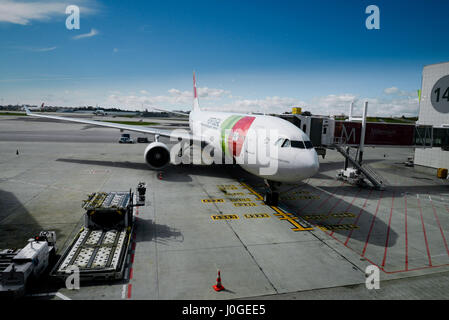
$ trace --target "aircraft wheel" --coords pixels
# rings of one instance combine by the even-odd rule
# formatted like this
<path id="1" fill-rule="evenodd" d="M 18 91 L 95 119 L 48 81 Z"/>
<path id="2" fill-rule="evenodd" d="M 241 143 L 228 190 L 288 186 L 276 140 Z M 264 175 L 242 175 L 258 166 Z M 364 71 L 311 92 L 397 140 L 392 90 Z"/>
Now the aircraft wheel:
<path id="1" fill-rule="evenodd" d="M 268 191 L 264 196 L 264 200 L 265 204 L 269 205 L 270 206 L 277 206 L 279 202 L 279 193 L 277 192 Z"/>

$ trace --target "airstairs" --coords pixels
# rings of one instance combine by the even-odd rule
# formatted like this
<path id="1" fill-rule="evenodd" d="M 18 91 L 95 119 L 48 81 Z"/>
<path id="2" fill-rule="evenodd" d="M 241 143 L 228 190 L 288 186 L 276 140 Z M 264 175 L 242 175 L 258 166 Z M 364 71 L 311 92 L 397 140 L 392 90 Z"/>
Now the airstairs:
<path id="1" fill-rule="evenodd" d="M 337 176 L 340 177 L 344 177 L 348 178 L 352 180 L 359 180 L 359 174 L 362 174 L 364 176 L 361 178 L 365 178 L 371 183 L 373 187 L 379 190 L 385 190 L 384 180 L 381 176 L 374 171 L 371 167 L 365 164 L 361 164 L 357 159 L 358 151 L 355 149 L 349 148 L 345 149 L 342 145 L 338 144 L 334 144 L 333 146 L 338 152 L 344 156 L 347 161 L 351 163 L 357 171 L 354 171 L 354 176 L 345 175 L 345 172 L 348 172 L 347 166 L 345 166 L 345 169 L 339 172 Z"/>
<path id="2" fill-rule="evenodd" d="M 345 157 L 345 165 L 344 169 L 338 172 L 337 177 L 347 180 L 351 182 L 355 182 L 362 185 L 365 181 L 364 177 L 371 183 L 373 187 L 379 190 L 385 190 L 384 179 L 369 166 L 363 164 L 363 153 L 365 141 L 367 112 L 368 108 L 368 102 L 365 102 L 362 118 L 357 118 L 353 117 L 353 103 L 351 103 L 349 114 L 349 120 L 352 121 L 354 120 L 362 122 L 362 126 L 360 143 L 357 149 L 352 149 L 348 146 L 344 147 L 346 141 L 335 141 L 332 146 Z M 353 168 L 348 168 L 349 161 L 353 166 Z"/>

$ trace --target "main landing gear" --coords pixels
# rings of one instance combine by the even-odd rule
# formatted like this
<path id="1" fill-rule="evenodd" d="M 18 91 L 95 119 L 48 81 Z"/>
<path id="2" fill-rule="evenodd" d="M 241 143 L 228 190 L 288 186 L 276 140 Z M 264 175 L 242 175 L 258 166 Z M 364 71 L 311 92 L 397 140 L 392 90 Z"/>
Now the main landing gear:
<path id="1" fill-rule="evenodd" d="M 279 202 L 279 194 L 278 189 L 282 183 L 269 180 L 264 180 L 267 189 L 265 194 L 264 197 L 264 203 L 270 206 L 277 206 Z"/>

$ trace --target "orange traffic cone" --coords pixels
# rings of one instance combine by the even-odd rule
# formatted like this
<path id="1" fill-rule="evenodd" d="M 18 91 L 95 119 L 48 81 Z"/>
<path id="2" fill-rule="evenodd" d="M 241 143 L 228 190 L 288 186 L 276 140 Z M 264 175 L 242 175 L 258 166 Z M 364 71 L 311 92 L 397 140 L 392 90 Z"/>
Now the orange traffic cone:
<path id="1" fill-rule="evenodd" d="M 213 286 L 213 289 L 218 292 L 223 290 L 226 289 L 222 286 L 221 281 L 220 270 L 218 270 L 218 276 L 216 282 L 217 280 L 217 284 Z"/>

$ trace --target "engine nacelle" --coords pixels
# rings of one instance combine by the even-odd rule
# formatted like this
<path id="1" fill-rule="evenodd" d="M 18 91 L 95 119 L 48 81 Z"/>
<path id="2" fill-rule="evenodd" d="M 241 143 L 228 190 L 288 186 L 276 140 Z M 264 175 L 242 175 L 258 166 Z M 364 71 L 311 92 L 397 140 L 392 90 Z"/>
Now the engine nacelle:
<path id="1" fill-rule="evenodd" d="M 167 146 L 160 142 L 154 142 L 149 144 L 145 150 L 144 155 L 145 162 L 153 169 L 160 169 L 166 166 L 170 161 L 170 152 Z"/>

